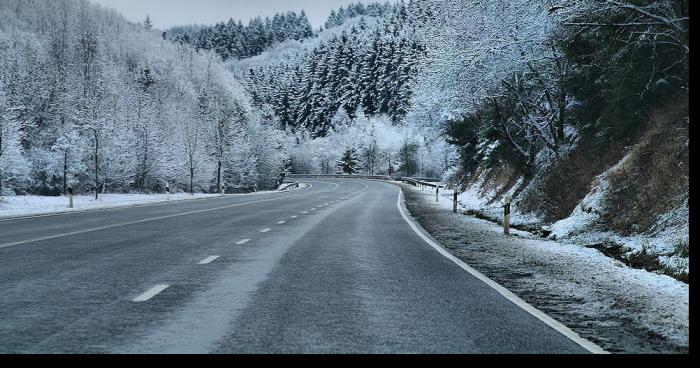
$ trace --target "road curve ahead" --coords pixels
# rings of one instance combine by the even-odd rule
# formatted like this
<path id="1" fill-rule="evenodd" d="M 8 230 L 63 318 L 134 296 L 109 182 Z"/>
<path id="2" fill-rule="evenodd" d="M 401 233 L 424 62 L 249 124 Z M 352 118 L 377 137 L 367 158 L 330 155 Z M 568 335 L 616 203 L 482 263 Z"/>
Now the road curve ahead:
<path id="1" fill-rule="evenodd" d="M 585 353 L 589 351 L 516 304 L 429 245 L 405 220 L 397 204 L 401 189 L 389 183 L 347 180 L 309 180 L 310 188 L 287 193 L 230 197 L 83 213 L 0 221 L 0 353 Z"/>

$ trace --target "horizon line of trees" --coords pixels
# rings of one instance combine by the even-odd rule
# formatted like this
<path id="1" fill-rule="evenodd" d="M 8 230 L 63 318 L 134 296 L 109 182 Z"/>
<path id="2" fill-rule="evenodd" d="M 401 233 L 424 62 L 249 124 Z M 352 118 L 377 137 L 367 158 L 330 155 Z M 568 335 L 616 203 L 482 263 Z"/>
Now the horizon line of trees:
<path id="1" fill-rule="evenodd" d="M 225 61 L 229 59 L 242 59 L 258 55 L 270 48 L 273 44 L 291 40 L 301 41 L 315 36 L 312 26 L 305 12 L 303 10 L 298 14 L 294 12 L 278 13 L 271 17 L 255 17 L 245 26 L 242 21 L 236 21 L 232 18 L 225 22 L 220 22 L 213 26 L 200 26 L 194 25 L 174 27 L 164 32 L 163 37 L 176 43 L 191 45 L 197 50 L 214 51 Z"/>

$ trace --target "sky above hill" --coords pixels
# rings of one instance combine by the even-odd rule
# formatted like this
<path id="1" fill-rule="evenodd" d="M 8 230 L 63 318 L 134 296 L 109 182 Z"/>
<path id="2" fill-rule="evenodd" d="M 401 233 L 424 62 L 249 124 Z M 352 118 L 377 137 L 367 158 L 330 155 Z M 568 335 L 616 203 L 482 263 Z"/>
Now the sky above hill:
<path id="1" fill-rule="evenodd" d="M 175 25 L 198 24 L 209 25 L 232 18 L 246 22 L 250 19 L 259 15 L 263 17 L 290 10 L 298 11 L 305 10 L 313 26 L 317 28 L 324 24 L 331 10 L 351 3 L 362 2 L 367 3 L 379 1 L 393 1 L 390 0 L 254 0 L 157 0 L 91 0 L 95 2 L 117 10 L 130 20 L 136 22 L 143 21 L 149 14 L 155 27 L 161 29 L 166 29 Z"/>

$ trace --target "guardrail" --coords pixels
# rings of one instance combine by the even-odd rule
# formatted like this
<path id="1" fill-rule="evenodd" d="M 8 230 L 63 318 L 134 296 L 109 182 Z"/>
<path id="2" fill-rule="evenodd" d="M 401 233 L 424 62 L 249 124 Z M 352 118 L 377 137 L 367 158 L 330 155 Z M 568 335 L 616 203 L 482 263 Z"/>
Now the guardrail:
<path id="1" fill-rule="evenodd" d="M 286 177 L 286 179 L 318 178 L 321 179 L 325 178 L 328 179 L 355 179 L 376 180 L 399 181 L 403 181 L 418 187 L 445 188 L 445 186 L 440 183 L 440 179 L 432 178 L 422 178 L 400 177 L 396 178 L 386 175 L 354 175 L 332 174 L 291 174 Z"/>
<path id="2" fill-rule="evenodd" d="M 325 178 L 330 179 L 354 179 L 377 180 L 394 180 L 390 176 L 372 175 L 343 175 L 339 174 L 335 175 L 321 174 L 316 175 L 312 174 L 292 174 L 287 176 L 287 178 L 292 179 L 313 178 L 317 178 L 321 179 Z"/>
<path id="3" fill-rule="evenodd" d="M 445 186 L 440 183 L 439 184 L 439 179 L 434 182 L 430 182 L 418 179 L 419 178 L 402 178 L 401 180 L 410 184 L 417 187 L 443 188 L 445 188 Z"/>
<path id="4" fill-rule="evenodd" d="M 433 178 L 415 177 L 411 177 L 408 179 L 411 179 L 426 182 L 441 182 L 442 180 L 438 178 Z"/>
<path id="5" fill-rule="evenodd" d="M 416 187 L 420 187 L 422 190 L 426 188 L 435 188 L 435 193 L 436 201 L 439 201 L 439 197 L 440 189 L 446 188 L 446 186 L 440 183 L 440 179 L 430 178 L 406 178 L 408 177 L 392 178 L 391 176 L 363 175 L 344 175 L 338 174 L 334 175 L 322 174 L 290 174 L 284 179 L 321 178 L 346 179 L 384 180 L 391 181 L 403 181 Z M 454 190 L 453 197 L 453 212 L 457 213 L 457 192 Z"/>

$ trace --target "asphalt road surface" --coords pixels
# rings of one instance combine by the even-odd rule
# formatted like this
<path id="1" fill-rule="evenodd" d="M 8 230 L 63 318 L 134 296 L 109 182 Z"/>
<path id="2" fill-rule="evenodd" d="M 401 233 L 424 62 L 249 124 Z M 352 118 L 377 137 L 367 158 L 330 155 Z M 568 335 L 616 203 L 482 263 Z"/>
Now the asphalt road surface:
<path id="1" fill-rule="evenodd" d="M 309 180 L 310 188 L 284 193 L 217 198 L 139 207 L 0 221 L 0 353 L 588 353 L 582 346 L 516 304 L 429 245 L 402 215 L 397 204 L 401 189 L 389 183 L 351 180 Z"/>

